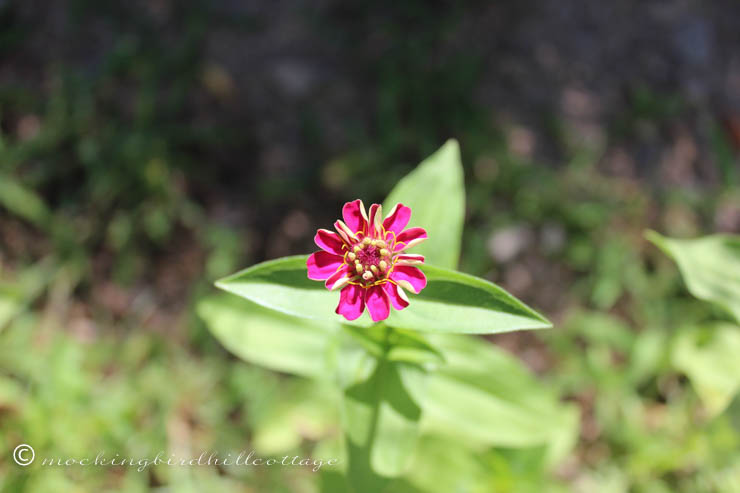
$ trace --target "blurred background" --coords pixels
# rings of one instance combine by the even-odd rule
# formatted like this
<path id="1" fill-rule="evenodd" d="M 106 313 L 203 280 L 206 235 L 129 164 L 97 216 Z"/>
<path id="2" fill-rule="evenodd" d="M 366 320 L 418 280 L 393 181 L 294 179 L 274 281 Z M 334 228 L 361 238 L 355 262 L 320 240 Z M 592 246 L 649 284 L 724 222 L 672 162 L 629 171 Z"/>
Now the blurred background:
<path id="1" fill-rule="evenodd" d="M 159 450 L 256 449 L 265 453 L 309 449 L 313 440 L 337 432 L 336 421 L 300 397 L 313 391 L 289 378 L 240 362 L 218 344 L 192 310 L 217 278 L 258 261 L 312 250 L 314 229 L 333 223 L 345 200 L 381 201 L 400 178 L 452 136 L 460 141 L 466 177 L 467 207 L 461 269 L 499 284 L 556 322 L 554 331 L 497 335 L 490 340 L 521 360 L 539 380 L 580 409 L 579 442 L 566 460 L 548 472 L 525 461 L 497 461 L 496 480 L 475 492 L 539 491 L 537 480 L 572 492 L 740 492 L 740 402 L 718 417 L 706 411 L 671 351 L 675 337 L 727 316 L 689 296 L 674 264 L 642 237 L 647 227 L 678 238 L 740 229 L 740 4 L 731 0 L 591 2 L 587 0 L 449 1 L 181 1 L 0 0 L 0 488 L 4 491 L 187 491 L 316 492 L 315 474 L 278 468 L 238 471 L 209 467 L 139 473 L 125 468 L 20 468 L 9 458 L 13 446 L 24 441 L 48 455 L 83 455 L 97 449 L 146 456 Z"/>

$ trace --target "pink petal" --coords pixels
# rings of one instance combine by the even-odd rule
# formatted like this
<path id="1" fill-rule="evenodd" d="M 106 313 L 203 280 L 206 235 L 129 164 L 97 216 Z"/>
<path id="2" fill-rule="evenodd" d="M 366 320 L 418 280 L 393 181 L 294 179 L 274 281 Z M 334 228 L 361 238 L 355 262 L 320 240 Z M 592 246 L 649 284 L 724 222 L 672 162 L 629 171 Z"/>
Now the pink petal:
<path id="1" fill-rule="evenodd" d="M 391 212 L 386 217 L 383 223 L 383 226 L 386 231 L 393 231 L 396 235 L 400 234 L 409 222 L 411 215 L 411 209 L 400 203 L 395 205 Z"/>
<path id="2" fill-rule="evenodd" d="M 416 227 L 405 230 L 396 237 L 396 242 L 394 246 L 394 251 L 398 252 L 412 247 L 417 244 L 418 244 L 427 239 L 427 233 L 423 228 Z"/>
<path id="3" fill-rule="evenodd" d="M 325 251 L 336 255 L 343 256 L 345 252 L 344 248 L 345 243 L 341 237 L 336 233 L 323 229 L 319 229 L 314 238 L 315 244 Z"/>
<path id="4" fill-rule="evenodd" d="M 334 224 L 335 229 L 339 235 L 345 243 L 350 244 L 355 241 L 357 241 L 357 237 L 353 231 L 341 220 L 337 220 Z"/>
<path id="5" fill-rule="evenodd" d="M 337 271 L 338 268 L 342 265 L 343 261 L 342 257 L 323 251 L 318 251 L 309 256 L 307 261 L 308 275 L 308 279 L 319 280 L 324 280 L 328 278 Z"/>
<path id="6" fill-rule="evenodd" d="M 382 225 L 382 208 L 380 204 L 372 204 L 368 213 L 368 227 L 366 231 L 366 235 L 374 238 L 379 236 L 380 228 Z"/>
<path id="7" fill-rule="evenodd" d="M 396 310 L 401 310 L 409 305 L 409 302 L 402 288 L 393 283 L 387 281 L 383 286 L 393 306 Z"/>
<path id="8" fill-rule="evenodd" d="M 388 318 L 390 311 L 390 301 L 386 292 L 382 286 L 372 286 L 366 290 L 365 302 L 371 317 L 374 322 L 377 322 Z"/>
<path id="9" fill-rule="evenodd" d="M 425 258 L 423 255 L 413 254 L 400 254 L 395 257 L 396 265 L 416 265 L 424 263 Z"/>
<path id="10" fill-rule="evenodd" d="M 365 231 L 367 223 L 367 219 L 364 205 L 360 199 L 354 201 L 345 203 L 342 210 L 344 222 L 351 230 L 354 233 Z"/>
<path id="11" fill-rule="evenodd" d="M 348 273 L 348 269 L 346 265 L 343 266 L 333 274 L 326 280 L 325 285 L 327 289 L 332 290 L 338 289 L 342 287 L 347 284 L 349 280 Z"/>
<path id="12" fill-rule="evenodd" d="M 336 313 L 342 315 L 348 320 L 355 320 L 363 313 L 365 306 L 364 298 L 365 294 L 364 289 L 355 285 L 348 285 L 341 290 L 339 303 L 336 309 Z"/>
<path id="13" fill-rule="evenodd" d="M 410 290 L 417 294 L 426 286 L 427 281 L 423 272 L 419 269 L 415 267 L 399 265 L 395 265 L 391 274 L 390 278 L 399 284 L 402 288 Z"/>

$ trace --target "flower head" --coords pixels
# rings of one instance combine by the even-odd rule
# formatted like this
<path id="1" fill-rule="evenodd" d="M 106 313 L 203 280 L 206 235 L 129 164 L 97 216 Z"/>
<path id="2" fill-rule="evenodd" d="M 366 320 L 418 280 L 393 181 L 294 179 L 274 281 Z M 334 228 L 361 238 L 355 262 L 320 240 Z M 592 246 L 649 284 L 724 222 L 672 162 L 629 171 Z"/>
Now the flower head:
<path id="1" fill-rule="evenodd" d="M 422 271 L 415 266 L 424 262 L 424 256 L 404 253 L 408 249 L 428 238 L 425 229 L 416 227 L 404 230 L 411 217 L 411 209 L 398 203 L 384 219 L 381 205 L 373 204 L 367 213 L 360 199 L 345 204 L 342 211 L 343 219 L 334 223 L 336 232 L 323 229 L 318 230 L 314 240 L 322 250 L 314 253 L 307 259 L 308 277 L 314 280 L 324 280 L 328 290 L 342 289 L 336 312 L 349 320 L 355 320 L 362 314 L 366 306 L 373 321 L 385 320 L 389 316 L 391 304 L 396 310 L 401 310 L 410 304 L 404 289 L 419 293 L 426 285 L 426 278 Z"/>

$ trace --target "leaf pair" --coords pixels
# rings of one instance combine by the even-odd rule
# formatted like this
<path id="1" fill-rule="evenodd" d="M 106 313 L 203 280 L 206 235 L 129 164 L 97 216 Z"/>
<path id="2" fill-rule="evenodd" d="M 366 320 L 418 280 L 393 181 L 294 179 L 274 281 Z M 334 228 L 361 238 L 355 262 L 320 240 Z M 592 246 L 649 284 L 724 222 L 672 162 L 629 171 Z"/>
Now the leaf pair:
<path id="1" fill-rule="evenodd" d="M 458 272 L 429 265 L 420 266 L 427 277 L 427 287 L 418 295 L 413 296 L 412 303 L 402 311 L 394 311 L 385 323 L 394 328 L 427 332 L 460 333 L 494 333 L 525 329 L 550 328 L 549 322 L 537 313 L 497 286 L 485 280 Z M 294 316 L 316 320 L 343 321 L 334 311 L 339 294 L 327 290 L 322 284 L 306 278 L 306 256 L 294 256 L 261 263 L 217 282 L 217 286 L 263 306 Z M 370 319 L 362 318 L 347 324 L 362 326 L 370 326 Z"/>

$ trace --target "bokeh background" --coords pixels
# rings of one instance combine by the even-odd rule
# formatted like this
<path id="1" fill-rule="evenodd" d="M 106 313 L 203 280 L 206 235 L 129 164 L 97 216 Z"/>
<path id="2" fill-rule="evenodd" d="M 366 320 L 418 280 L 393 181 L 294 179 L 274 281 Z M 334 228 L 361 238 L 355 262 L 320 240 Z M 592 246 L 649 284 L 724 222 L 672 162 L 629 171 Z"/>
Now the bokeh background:
<path id="1" fill-rule="evenodd" d="M 467 207 L 461 269 L 499 284 L 556 322 L 554 331 L 500 335 L 489 339 L 520 359 L 565 402 L 575 403 L 581 412 L 579 440 L 569 458 L 552 470 L 512 459 L 495 462 L 497 482 L 480 486 L 480 492 L 543 491 L 541 483 L 576 492 L 740 492 L 740 402 L 718 417 L 709 415 L 670 351 L 675 337 L 725 315 L 688 295 L 674 264 L 642 237 L 648 227 L 679 238 L 740 229 L 740 4 L 731 0 L 591 2 L 587 0 L 449 1 L 179 1 L 0 0 L 0 451 L 0 488 L 4 491 L 189 491 L 316 492 L 315 474 L 276 468 L 236 471 L 207 467 L 137 473 L 125 468 L 20 469 L 9 457 L 13 446 L 26 441 L 47 455 L 84 455 L 100 449 L 144 456 L 160 450 L 248 449 L 309 451 L 314 440 L 337 432 L 338 425 L 305 396 L 315 391 L 291 379 L 238 361 L 218 344 L 192 310 L 196 302 L 213 291 L 212 280 L 263 259 L 311 251 L 314 229 L 332 223 L 345 200 L 381 201 L 400 178 L 452 136 L 460 141 L 466 177 Z"/>

